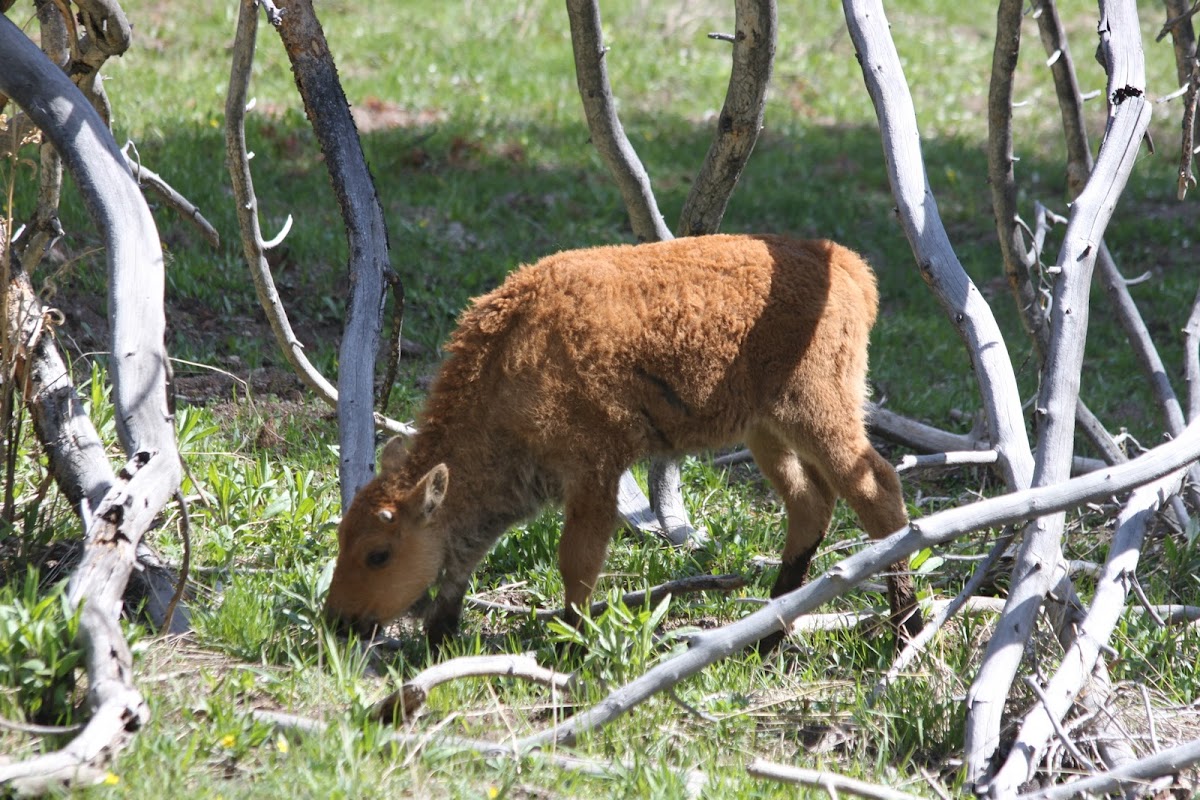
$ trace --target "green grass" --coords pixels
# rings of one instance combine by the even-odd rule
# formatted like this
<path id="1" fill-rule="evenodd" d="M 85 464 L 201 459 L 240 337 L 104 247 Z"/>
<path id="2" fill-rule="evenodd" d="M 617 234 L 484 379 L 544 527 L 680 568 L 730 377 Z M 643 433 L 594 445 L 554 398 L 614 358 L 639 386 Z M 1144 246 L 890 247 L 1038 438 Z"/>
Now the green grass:
<path id="1" fill-rule="evenodd" d="M 929 795 L 922 767 L 958 791 L 954 765 L 962 746 L 962 695 L 989 635 L 988 618 L 955 620 L 921 661 L 872 708 L 864 701 L 891 658 L 890 638 L 874 630 L 812 635 L 764 663 L 748 655 L 727 659 L 654 699 L 578 744 L 584 758 L 624 765 L 606 778 L 580 775 L 534 760 L 478 759 L 436 745 L 436 731 L 498 739 L 545 728 L 557 713 L 546 691 L 516 683 L 473 680 L 440 687 L 408 730 L 432 744 L 380 746 L 385 731 L 366 718 L 371 704 L 430 660 L 420 637 L 410 629 L 388 677 L 366 676 L 355 653 L 316 620 L 337 542 L 336 430 L 330 412 L 286 385 L 281 395 L 203 382 L 225 369 L 244 379 L 286 369 L 262 320 L 240 252 L 223 157 L 223 106 L 236 4 L 185 2 L 128 9 L 136 31 L 134 50 L 107 67 L 118 141 L 134 138 L 142 159 L 199 205 L 223 236 L 211 251 L 170 210 L 154 209 L 168 256 L 169 346 L 190 398 L 177 414 L 188 477 L 192 536 L 198 591 L 191 639 L 170 643 L 139 634 L 136 668 L 153 716 L 94 794 L 118 796 L 304 797 L 421 796 L 686 796 L 685 771 L 699 766 L 709 778 L 701 796 L 794 796 L 792 791 L 746 777 L 743 766 L 755 757 L 833 770 Z M 390 412 L 413 417 L 440 345 L 468 298 L 497 285 L 513 267 L 555 250 L 632 239 L 625 212 L 589 140 L 576 91 L 564 10 L 554 3 L 388 2 L 365 6 L 341 1 L 318 4 L 351 106 L 393 114 L 402 124 L 369 129 L 362 138 L 389 224 L 393 266 L 406 282 L 406 336 L 434 349 L 435 358 L 406 362 Z M 880 276 L 883 311 L 872 339 L 872 383 L 889 408 L 962 431 L 980 406 L 966 355 L 920 278 L 894 215 L 874 115 L 836 3 L 782 6 L 778 54 L 763 135 L 729 207 L 723 229 L 833 237 L 867 254 Z M 985 114 L 993 19 L 971 4 L 924 0 L 888 10 L 918 111 L 928 173 L 957 253 L 997 314 L 1026 397 L 1036 392 L 1037 371 L 1002 277 L 986 180 Z M 565 664 L 582 670 L 584 703 L 670 655 L 685 631 L 738 619 L 768 592 L 774 575 L 754 559 L 777 554 L 784 517 L 779 503 L 753 469 L 719 470 L 696 457 L 683 464 L 689 505 L 722 546 L 693 554 L 622 534 L 614 543 L 599 593 L 634 589 L 689 574 L 741 572 L 754 579 L 738 596 L 676 597 L 658 620 L 649 609 L 619 609 L 595 622 L 588 655 Z M 609 70 L 627 132 L 651 174 L 665 218 L 674 223 L 706 150 L 727 81 L 729 47 L 704 35 L 732 28 L 732 3 L 621 0 L 604 4 Z M 264 228 L 270 236 L 290 213 L 297 223 L 272 264 L 281 293 L 312 359 L 333 372 L 346 292 L 346 244 L 328 181 L 275 32 L 262 26 L 248 133 Z M 1154 108 L 1155 156 L 1143 151 L 1107 239 L 1125 274 L 1151 276 L 1133 289 L 1171 371 L 1180 368 L 1182 327 L 1195 291 L 1190 248 L 1197 237 L 1191 205 L 1173 200 L 1177 103 Z M 63 337 L 102 436 L 115 441 L 103 370 L 103 264 L 79 201 L 68 191 L 62 259 L 38 274 L 69 314 Z M 2 601 L 26 616 L 9 638 L 46 636 L 69 625 L 25 594 L 21 566 L 50 540 L 71 539 L 76 526 L 63 498 L 38 493 L 47 471 L 26 431 L 15 483 L 19 523 L 0 534 Z M 1034 199 L 1065 211 L 1066 193 L 1054 95 L 1033 24 L 1026 21 L 1016 115 L 1021 212 L 1031 218 Z M 1103 421 L 1151 445 L 1163 428 L 1131 356 L 1097 291 L 1084 394 Z M 504 537 L 475 577 L 473 592 L 547 606 L 560 603 L 555 551 L 560 517 L 551 510 Z M 1158 630 L 1130 616 L 1115 639 L 1114 678 L 1144 684 L 1167 706 L 1195 700 L 1198 641 L 1191 630 Z M 553 664 L 565 633 L 531 621 L 467 612 L 454 653 L 530 651 Z M 1194 544 L 1157 538 L 1143 559 L 1143 584 L 1156 602 L 1197 603 Z M 913 517 L 995 489 L 997 481 L 979 470 L 905 481 Z M 1067 20 L 1084 90 L 1102 87 L 1090 7 Z M 1076 522 L 1066 542 L 1071 557 L 1102 559 L 1111 507 Z M 248 716 L 253 708 L 285 709 L 331 722 L 324 735 L 279 734 Z M 853 516 L 841 508 L 813 571 L 827 568 L 864 542 Z M 1175 89 L 1169 44 L 1150 44 L 1161 20 L 1144 18 L 1152 98 Z M 41 678 L 28 671 L 0 686 L 0 715 L 29 717 Z M 923 595 L 953 595 L 971 563 L 948 559 L 917 578 Z M 2 164 L 0 178 L 17 177 L 16 219 L 28 214 L 34 195 L 28 167 Z M 178 509 L 170 509 L 153 542 L 169 561 L 179 560 Z M 986 551 L 991 533 L 966 538 L 939 553 L 970 556 Z M 880 593 L 863 589 L 837 602 L 837 608 L 884 607 Z M 27 737 L 0 731 L 0 751 L 24 754 L 39 746 Z M 70 698 L 49 696 L 38 718 L 70 719 Z M 1094 100 L 1087 109 L 1095 147 L 1105 112 Z M 1039 636 L 1036 651 L 1053 660 L 1055 651 Z M 1044 260 L 1055 260 L 1056 230 Z"/>

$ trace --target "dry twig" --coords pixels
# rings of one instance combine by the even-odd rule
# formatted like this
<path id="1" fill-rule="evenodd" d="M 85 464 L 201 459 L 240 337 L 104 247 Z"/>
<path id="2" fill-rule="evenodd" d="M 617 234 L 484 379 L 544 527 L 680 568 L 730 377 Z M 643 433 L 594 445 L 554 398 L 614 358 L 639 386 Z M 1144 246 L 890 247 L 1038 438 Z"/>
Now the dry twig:
<path id="1" fill-rule="evenodd" d="M 513 655 L 488 655 L 455 658 L 429 667 L 404 683 L 401 688 L 377 704 L 371 713 L 372 719 L 403 721 L 409 719 L 425 702 L 431 690 L 441 684 L 466 678 L 487 677 L 512 677 L 546 686 L 557 692 L 568 692 L 573 675 L 560 673 L 541 666 L 531 656 Z"/>
<path id="2" fill-rule="evenodd" d="M 918 800 L 918 796 L 879 785 L 830 772 L 775 764 L 761 759 L 756 759 L 745 768 L 750 775 L 777 781 L 822 789 L 835 799 L 842 793 L 853 795 L 871 800 Z"/>

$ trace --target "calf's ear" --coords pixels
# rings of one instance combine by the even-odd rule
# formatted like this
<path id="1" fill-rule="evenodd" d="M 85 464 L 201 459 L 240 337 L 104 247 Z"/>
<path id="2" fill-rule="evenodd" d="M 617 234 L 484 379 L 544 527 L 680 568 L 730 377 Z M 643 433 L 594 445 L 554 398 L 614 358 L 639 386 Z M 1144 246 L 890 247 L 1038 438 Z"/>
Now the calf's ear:
<path id="1" fill-rule="evenodd" d="M 413 506 L 413 510 L 422 520 L 426 520 L 436 512 L 444 500 L 448 485 L 449 475 L 448 467 L 443 463 L 432 468 L 417 484 L 414 488 L 411 495 Z"/>
<path id="2" fill-rule="evenodd" d="M 378 464 L 380 474 L 398 471 L 407 458 L 407 440 L 402 436 L 398 435 L 391 438 L 385 445 L 379 456 Z"/>

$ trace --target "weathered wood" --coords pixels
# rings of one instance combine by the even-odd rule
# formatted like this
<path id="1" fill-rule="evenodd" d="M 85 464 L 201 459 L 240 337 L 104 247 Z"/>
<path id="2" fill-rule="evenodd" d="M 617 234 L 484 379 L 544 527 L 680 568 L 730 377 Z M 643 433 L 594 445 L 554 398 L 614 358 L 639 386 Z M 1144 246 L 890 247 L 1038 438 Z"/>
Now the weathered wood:
<path id="1" fill-rule="evenodd" d="M 673 238 L 658 208 L 647 173 L 626 135 L 618 117 L 605 62 L 608 48 L 604 45 L 599 7 L 595 0 L 567 0 L 567 6 L 577 82 L 593 144 L 612 176 L 624 201 L 636 237 L 642 242 L 665 240 Z"/>
<path id="2" fill-rule="evenodd" d="M 0 17 L 0 91 L 13 99 L 54 144 L 83 195 L 90 215 L 105 240 L 110 280 L 109 308 L 113 391 L 118 435 L 131 459 L 115 481 L 103 474 L 102 449 L 91 426 L 82 422 L 76 399 L 61 396 L 68 378 L 55 367 L 39 367 L 33 371 L 61 410 L 41 415 L 40 425 L 62 422 L 72 436 L 82 435 L 82 454 L 69 454 L 71 443 L 60 434 L 49 437 L 56 452 L 51 468 L 62 466 L 67 479 L 79 485 L 67 492 L 76 498 L 86 531 L 83 559 L 68 584 L 67 602 L 81 610 L 79 639 L 88 673 L 88 704 L 92 714 L 85 728 L 63 749 L 0 767 L 0 785 L 26 790 L 93 778 L 99 766 L 115 756 L 148 717 L 147 707 L 132 683 L 132 660 L 118 622 L 123 595 L 141 537 L 181 482 L 182 472 L 167 395 L 169 372 L 163 337 L 164 328 L 162 255 L 153 219 L 105 123 L 72 82 L 6 17 Z"/>
<path id="3" fill-rule="evenodd" d="M 746 767 L 747 772 L 752 776 L 824 790 L 831 797 L 836 798 L 842 793 L 872 800 L 918 800 L 919 796 L 827 771 L 808 769 L 771 763 L 759 757 Z"/>
<path id="4" fill-rule="evenodd" d="M 257 32 L 259 4 L 253 0 L 243 0 L 240 5 L 238 25 L 233 47 L 230 82 L 226 102 L 225 144 L 227 166 L 230 173 L 244 255 L 249 266 L 258 300 L 266 315 L 279 348 L 288 362 L 306 385 L 327 404 L 336 408 L 338 403 L 338 391 L 307 358 L 303 345 L 295 335 L 274 282 L 265 253 L 269 246 L 263 239 L 258 217 L 258 203 L 253 184 L 245 135 L 245 115 Z M 372 417 L 376 427 L 390 433 L 410 436 L 416 431 L 413 427 L 375 412 Z"/>
<path id="5" fill-rule="evenodd" d="M 1068 478 L 1074 441 L 1074 422 L 1088 318 L 1088 290 L 1103 234 L 1131 170 L 1151 115 L 1145 91 L 1144 68 L 1136 9 L 1132 2 L 1102 2 L 1101 52 L 1109 73 L 1108 94 L 1112 111 L 1094 171 L 1074 204 L 1057 263 L 1058 275 L 1053 294 L 1050 345 L 1046 355 L 1046 368 L 1035 412 L 1039 422 L 1034 486 L 1050 487 Z M 969 693 L 965 756 L 968 782 L 979 786 L 984 780 L 1000 742 L 1000 731 L 1005 702 L 1042 601 L 1053 588 L 1059 597 L 1067 596 L 1070 584 L 1060 547 L 1065 515 L 1057 513 L 1035 520 L 1025 531 L 1014 568 L 1006 612 L 998 624 Z M 1055 630 L 1069 638 L 1070 626 L 1059 622 Z"/>
<path id="6" fill-rule="evenodd" d="M 338 405 L 341 492 L 343 507 L 347 507 L 358 490 L 373 475 L 375 455 L 373 403 L 376 354 L 380 343 L 385 293 L 384 274 L 390 270 L 387 227 L 375 187 L 327 41 L 310 0 L 290 0 L 282 9 L 278 30 L 293 68 L 295 81 L 323 155 L 346 227 L 349 250 L 348 276 L 351 290 L 339 353 Z"/>
<path id="7" fill-rule="evenodd" d="M 375 705 L 371 712 L 371 718 L 387 722 L 407 720 L 424 705 L 430 692 L 439 685 L 455 680 L 476 677 L 505 677 L 516 678 L 548 687 L 559 693 L 569 691 L 573 675 L 543 667 L 531 656 L 503 654 L 499 655 L 467 656 L 454 658 L 427 668 L 408 680 L 396 691 Z"/>
<path id="8" fill-rule="evenodd" d="M 1108 641 L 1125 607 L 1130 581 L 1135 575 L 1148 522 L 1167 497 L 1175 493 L 1183 476 L 1182 472 L 1174 472 L 1156 481 L 1136 489 L 1118 517 L 1117 525 L 1090 609 L 1080 624 L 1080 630 L 1043 692 L 1043 701 L 1034 705 L 1025 717 L 1007 759 L 991 782 L 989 793 L 997 797 L 1010 797 L 1021 785 L 1032 779 L 1055 727 L 1068 713 L 1100 662 L 1102 646 Z"/>

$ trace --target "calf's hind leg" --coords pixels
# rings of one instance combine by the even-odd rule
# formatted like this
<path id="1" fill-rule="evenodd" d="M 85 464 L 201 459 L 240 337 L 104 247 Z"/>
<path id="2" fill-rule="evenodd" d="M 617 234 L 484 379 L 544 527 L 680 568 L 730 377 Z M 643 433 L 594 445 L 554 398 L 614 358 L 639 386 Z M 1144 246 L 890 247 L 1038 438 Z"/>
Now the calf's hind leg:
<path id="1" fill-rule="evenodd" d="M 875 451 L 861 426 L 850 426 L 840 431 L 807 431 L 798 441 L 812 442 L 813 451 L 804 455 L 816 464 L 832 488 L 850 504 L 871 539 L 882 539 L 906 526 L 908 519 L 899 480 L 892 466 Z M 915 589 L 908 568 L 908 558 L 894 562 L 887 580 L 892 624 L 898 635 L 912 637 L 920 632 L 924 624 L 916 604 Z"/>
<path id="2" fill-rule="evenodd" d="M 782 498 L 787 512 L 787 537 L 781 556 L 781 567 L 771 593 L 771 597 L 777 597 L 801 586 L 807 575 L 812 557 L 824 537 L 833 512 L 836 497 L 818 474 L 804 467 L 798 455 L 783 441 L 767 431 L 755 430 L 746 437 L 746 443 L 753 455 L 756 463 Z"/>
<path id="3" fill-rule="evenodd" d="M 810 468 L 806 469 L 796 452 L 783 440 L 766 430 L 754 430 L 747 435 L 746 442 L 758 466 L 782 498 L 787 512 L 787 537 L 781 556 L 781 566 L 770 596 L 777 597 L 802 585 L 808 573 L 811 560 L 826 533 L 833 511 L 836 497 L 820 475 Z M 761 653 L 769 652 L 783 640 L 786 633 L 779 631 L 759 641 L 758 648 Z"/>

